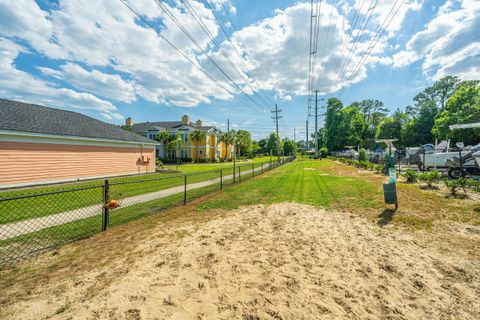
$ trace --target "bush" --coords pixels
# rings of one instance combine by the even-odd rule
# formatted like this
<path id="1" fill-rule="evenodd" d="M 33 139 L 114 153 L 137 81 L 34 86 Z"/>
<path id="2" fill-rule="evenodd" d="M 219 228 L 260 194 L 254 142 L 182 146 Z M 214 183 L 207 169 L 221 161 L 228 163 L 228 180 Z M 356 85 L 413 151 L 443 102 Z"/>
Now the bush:
<path id="1" fill-rule="evenodd" d="M 446 186 L 449 190 L 451 194 L 452 195 L 456 195 L 458 190 L 461 189 L 463 189 L 463 191 L 466 195 L 466 189 L 468 185 L 468 180 L 464 178 L 459 178 L 457 179 L 446 179 L 444 182 Z"/>
<path id="2" fill-rule="evenodd" d="M 376 172 L 378 173 L 382 173 L 384 166 L 381 164 L 375 164 L 374 167 Z"/>
<path id="3" fill-rule="evenodd" d="M 327 148 L 324 147 L 319 150 L 320 156 L 322 158 L 326 158 L 328 156 L 329 152 Z"/>
<path id="4" fill-rule="evenodd" d="M 368 162 L 366 161 L 358 161 L 358 166 L 363 169 L 368 169 Z"/>
<path id="5" fill-rule="evenodd" d="M 411 169 L 406 169 L 404 176 L 406 180 L 407 183 L 413 183 L 417 182 L 418 177 L 418 173 L 415 170 Z"/>
<path id="6" fill-rule="evenodd" d="M 439 171 L 427 171 L 429 172 L 424 172 L 418 175 L 418 179 L 423 182 L 427 184 L 430 188 L 434 187 L 434 185 L 440 181 L 441 177 L 441 175 Z"/>
<path id="7" fill-rule="evenodd" d="M 362 148 L 362 150 L 361 148 L 358 154 L 358 161 L 366 161 L 367 159 L 366 154 L 366 150 Z"/>
<path id="8" fill-rule="evenodd" d="M 164 166 L 163 162 L 158 158 L 156 158 L 156 167 L 159 168 L 163 168 Z"/>
<path id="9" fill-rule="evenodd" d="M 480 181 L 474 179 L 468 178 L 467 180 L 466 178 L 467 187 L 472 189 L 473 190 L 477 192 L 480 192 Z"/>

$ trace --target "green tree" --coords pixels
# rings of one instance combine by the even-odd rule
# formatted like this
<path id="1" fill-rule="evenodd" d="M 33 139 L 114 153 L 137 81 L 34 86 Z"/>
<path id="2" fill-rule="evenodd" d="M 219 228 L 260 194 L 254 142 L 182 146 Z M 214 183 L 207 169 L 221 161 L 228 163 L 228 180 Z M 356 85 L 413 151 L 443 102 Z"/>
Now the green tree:
<path id="1" fill-rule="evenodd" d="M 417 134 L 415 130 L 415 121 L 411 119 L 404 121 L 401 128 L 400 140 L 401 140 L 403 146 L 414 146 L 418 144 L 417 138 Z"/>
<path id="2" fill-rule="evenodd" d="M 326 135 L 325 137 L 326 141 L 326 145 L 329 150 L 338 150 L 341 144 L 338 140 L 339 136 L 338 134 L 340 121 L 340 111 L 342 110 L 343 106 L 342 102 L 338 99 L 334 98 L 330 98 L 327 102 L 327 109 L 325 121 L 325 125 Z"/>
<path id="3" fill-rule="evenodd" d="M 236 141 L 238 149 L 238 155 L 240 159 L 240 157 L 242 153 L 243 150 L 243 154 L 246 154 L 251 149 L 252 145 L 251 133 L 245 130 L 238 130 L 236 134 Z"/>
<path id="4" fill-rule="evenodd" d="M 266 147 L 269 154 L 270 152 L 275 155 L 277 154 L 277 144 L 279 148 L 280 151 L 282 147 L 281 145 L 281 141 L 277 135 L 275 134 L 277 133 L 271 133 L 268 138 L 266 143 Z"/>
<path id="5" fill-rule="evenodd" d="M 179 151 L 182 141 L 180 133 L 178 133 L 174 136 L 171 136 L 171 139 L 169 140 L 168 147 L 171 150 L 175 150 L 174 155 L 175 160 L 177 161 L 178 158 L 177 153 L 179 154 L 181 152 Z"/>
<path id="6" fill-rule="evenodd" d="M 199 143 L 205 140 L 206 138 L 206 132 L 202 130 L 197 128 L 189 134 L 191 140 L 195 142 L 196 146 L 196 161 L 198 164 L 199 158 Z"/>
<path id="7" fill-rule="evenodd" d="M 283 153 L 286 155 L 292 155 L 296 154 L 297 150 L 297 145 L 294 141 L 289 139 L 290 138 L 284 138 L 283 141 L 282 146 L 283 144 Z"/>
<path id="8" fill-rule="evenodd" d="M 455 91 L 460 80 L 457 76 L 446 76 L 436 81 L 432 87 L 433 91 L 434 98 L 436 101 L 441 111 L 445 110 L 447 100 Z"/>
<path id="9" fill-rule="evenodd" d="M 235 142 L 235 138 L 236 134 L 234 130 L 230 130 L 229 132 L 223 133 L 220 137 L 219 142 L 223 142 L 225 145 L 225 159 L 228 159 L 228 154 L 229 146 L 232 146 Z"/>
<path id="10" fill-rule="evenodd" d="M 172 135 L 166 131 L 162 131 L 164 132 L 160 132 L 155 138 L 156 141 L 162 142 L 165 149 L 165 153 L 170 150 L 171 150 L 171 143 L 175 138 L 176 137 Z M 166 154 L 165 157 L 166 159 Z"/>
<path id="11" fill-rule="evenodd" d="M 398 146 L 403 146 L 401 139 L 401 133 L 403 124 L 406 119 L 406 115 L 398 110 L 392 115 L 394 116 L 384 118 L 380 123 L 377 129 L 376 136 L 374 136 L 378 139 L 395 139 L 399 140 Z"/>
<path id="12" fill-rule="evenodd" d="M 378 100 L 367 99 L 362 101 L 358 103 L 361 113 L 363 113 L 364 121 L 364 128 L 361 139 L 363 140 L 363 146 L 369 149 L 374 149 L 375 144 L 374 140 L 376 131 L 381 120 L 387 116 L 388 109 L 385 107 L 383 102 Z"/>
<path id="13" fill-rule="evenodd" d="M 477 85 L 461 85 L 447 101 L 445 109 L 436 119 L 433 131 L 434 136 L 440 139 L 452 139 L 463 142 L 466 144 L 472 144 L 477 143 L 480 139 L 480 129 L 449 130 L 449 126 L 453 124 L 458 124 L 476 122 L 480 122 L 480 87 Z"/>
<path id="14" fill-rule="evenodd" d="M 252 141 L 252 143 L 250 151 L 250 156 L 253 157 L 257 155 L 257 154 L 261 152 L 261 146 L 260 146 L 258 141 Z"/>

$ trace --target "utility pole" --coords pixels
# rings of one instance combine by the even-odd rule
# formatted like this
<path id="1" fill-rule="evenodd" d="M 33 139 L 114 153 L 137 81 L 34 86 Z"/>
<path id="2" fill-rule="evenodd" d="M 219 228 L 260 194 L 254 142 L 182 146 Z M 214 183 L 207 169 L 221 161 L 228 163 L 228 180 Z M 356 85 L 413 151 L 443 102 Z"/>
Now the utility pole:
<path id="1" fill-rule="evenodd" d="M 227 132 L 229 132 L 229 126 L 230 128 L 229 123 L 229 119 L 227 119 Z"/>
<path id="2" fill-rule="evenodd" d="M 308 151 L 309 145 L 309 139 L 308 128 L 309 130 L 308 126 L 309 128 L 308 124 L 308 120 L 306 120 L 306 151 Z"/>
<path id="3" fill-rule="evenodd" d="M 318 159 L 318 90 L 315 90 L 315 159 Z"/>
<path id="4" fill-rule="evenodd" d="M 277 137 L 276 141 L 277 149 L 277 158 L 278 160 L 280 159 L 280 155 L 279 138 L 280 140 L 279 131 L 278 120 L 282 118 L 279 114 L 282 110 L 279 110 L 277 104 L 275 104 L 275 111 L 270 111 L 275 114 L 275 116 L 271 118 L 274 119 L 276 124 L 276 133 Z"/>

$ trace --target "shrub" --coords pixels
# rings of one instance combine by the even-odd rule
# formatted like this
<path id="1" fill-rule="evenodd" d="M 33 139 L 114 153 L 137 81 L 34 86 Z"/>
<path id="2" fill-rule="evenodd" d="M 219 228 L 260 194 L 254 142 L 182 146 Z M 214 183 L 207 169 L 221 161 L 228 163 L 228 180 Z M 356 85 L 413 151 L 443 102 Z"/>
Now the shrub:
<path id="1" fill-rule="evenodd" d="M 324 147 L 319 150 L 320 156 L 322 158 L 326 158 L 328 156 L 329 152 L 327 148 Z"/>
<path id="2" fill-rule="evenodd" d="M 434 187 L 434 185 L 440 181 L 441 177 L 441 175 L 439 171 L 427 171 L 429 172 L 424 172 L 418 175 L 418 179 L 423 182 L 427 184 L 430 188 Z"/>
<path id="3" fill-rule="evenodd" d="M 156 167 L 159 168 L 163 168 L 164 166 L 163 162 L 158 158 L 156 160 Z"/>
<path id="4" fill-rule="evenodd" d="M 468 178 L 467 180 L 466 178 L 467 187 L 468 187 L 477 192 L 480 192 L 480 181 L 474 179 Z"/>
<path id="5" fill-rule="evenodd" d="M 358 156 L 358 160 L 361 161 L 366 161 L 367 159 L 366 154 L 366 150 L 362 148 L 363 149 L 360 149 Z"/>
<path id="6" fill-rule="evenodd" d="M 418 173 L 415 170 L 411 169 L 406 169 L 404 176 L 406 180 L 407 183 L 413 183 L 417 182 L 418 177 Z"/>
<path id="7" fill-rule="evenodd" d="M 358 161 L 358 165 L 359 167 L 364 169 L 368 169 L 368 162 L 366 161 Z"/>
<path id="8" fill-rule="evenodd" d="M 451 194 L 452 195 L 456 195 L 458 190 L 463 188 L 463 192 L 466 193 L 466 189 L 468 185 L 468 180 L 464 178 L 459 178 L 457 179 L 448 179 L 444 180 L 444 182 L 446 186 L 449 190 Z"/>

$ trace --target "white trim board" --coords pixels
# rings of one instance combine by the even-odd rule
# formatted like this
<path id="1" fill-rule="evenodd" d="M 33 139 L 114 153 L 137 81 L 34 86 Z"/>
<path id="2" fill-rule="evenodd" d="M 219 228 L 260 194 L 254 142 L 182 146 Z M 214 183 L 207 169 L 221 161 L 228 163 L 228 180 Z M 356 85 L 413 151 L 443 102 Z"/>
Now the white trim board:
<path id="1" fill-rule="evenodd" d="M 159 143 L 157 142 L 140 142 L 116 140 L 111 139 L 93 138 L 74 136 L 56 135 L 37 133 L 14 131 L 4 130 L 0 130 L 0 142 L 14 142 L 33 143 L 56 144 L 78 145 L 91 146 L 127 147 L 133 148 L 144 147 L 148 146 L 153 147 Z"/>

